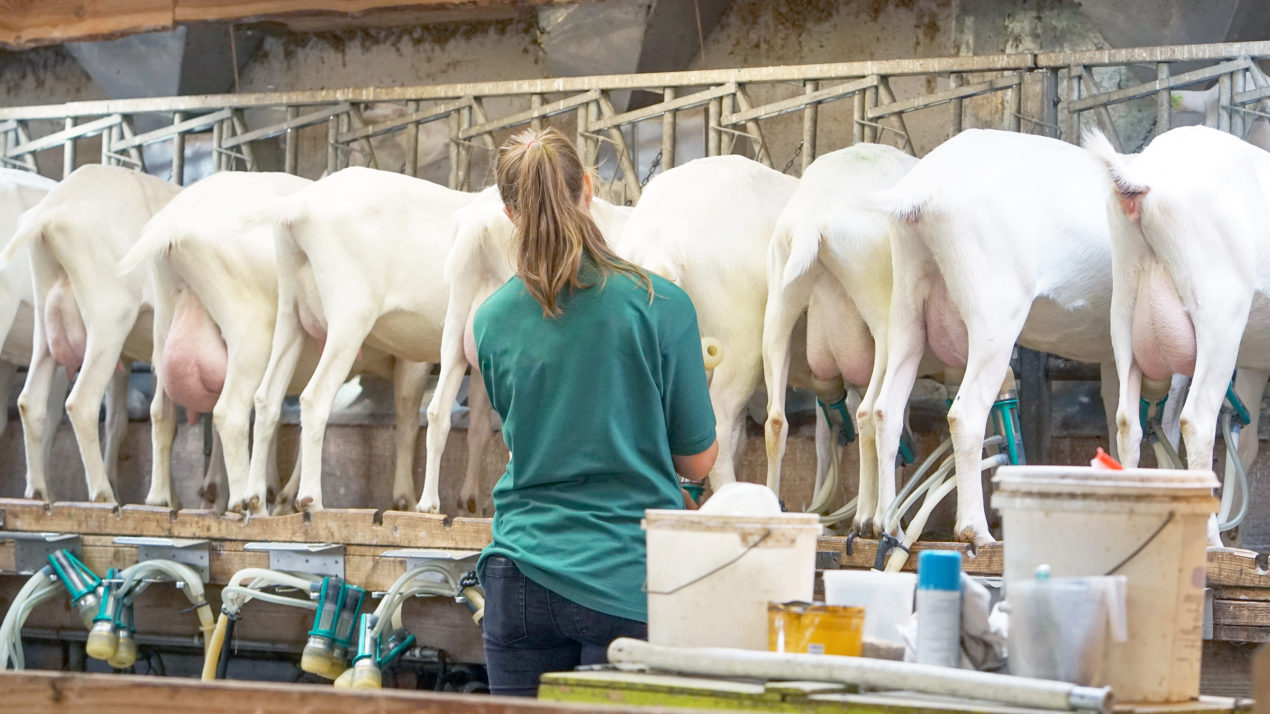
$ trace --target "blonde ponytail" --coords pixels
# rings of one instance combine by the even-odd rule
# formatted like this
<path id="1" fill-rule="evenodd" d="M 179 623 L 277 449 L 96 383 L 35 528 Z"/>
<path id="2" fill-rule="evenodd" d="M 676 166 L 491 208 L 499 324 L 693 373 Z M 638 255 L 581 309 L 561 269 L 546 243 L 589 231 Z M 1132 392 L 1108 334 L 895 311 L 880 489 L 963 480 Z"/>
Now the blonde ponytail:
<path id="1" fill-rule="evenodd" d="M 608 246 L 599 228 L 581 205 L 585 171 L 573 144 L 553 127 L 541 131 L 529 130 L 516 135 L 500 148 L 496 166 L 496 179 L 503 202 L 512 210 L 518 237 L 517 271 L 532 297 L 542 306 L 545 317 L 561 316 L 560 295 L 566 286 L 575 289 L 591 287 L 579 278 L 583 255 L 589 256 L 605 276 L 612 271 L 626 273 L 636 277 L 652 293 L 651 281 L 643 271 L 616 256 Z"/>

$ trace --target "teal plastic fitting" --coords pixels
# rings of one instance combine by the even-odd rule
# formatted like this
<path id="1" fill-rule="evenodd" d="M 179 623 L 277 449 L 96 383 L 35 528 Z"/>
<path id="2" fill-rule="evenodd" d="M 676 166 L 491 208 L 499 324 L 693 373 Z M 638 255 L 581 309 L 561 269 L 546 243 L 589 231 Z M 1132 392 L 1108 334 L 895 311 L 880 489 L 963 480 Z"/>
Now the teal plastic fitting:
<path id="1" fill-rule="evenodd" d="M 73 605 L 79 614 L 85 627 L 91 628 L 98 612 L 100 601 L 98 590 L 101 585 L 101 579 L 86 566 L 72 553 L 65 549 L 59 549 L 48 556 L 49 563 L 58 578 L 67 590 Z"/>

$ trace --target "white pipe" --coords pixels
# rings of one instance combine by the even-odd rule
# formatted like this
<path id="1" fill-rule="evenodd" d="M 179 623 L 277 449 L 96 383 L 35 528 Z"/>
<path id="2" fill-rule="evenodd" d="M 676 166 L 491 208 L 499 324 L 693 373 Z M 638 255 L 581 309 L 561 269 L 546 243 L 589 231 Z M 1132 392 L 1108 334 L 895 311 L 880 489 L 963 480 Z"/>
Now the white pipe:
<path id="1" fill-rule="evenodd" d="M 1110 712 L 1112 707 L 1111 687 L 1095 688 L 1054 681 L 860 657 L 780 653 L 720 648 L 687 648 L 660 646 L 629 638 L 619 638 L 609 645 L 608 660 L 614 665 L 642 665 L 652 669 L 677 673 L 770 680 L 828 682 L 855 685 L 883 690 L 904 690 L 1004 703 L 1016 706 L 1060 710 L 1081 709 Z"/>
<path id="2" fill-rule="evenodd" d="M 15 596 L 3 621 L 0 625 L 0 669 L 7 669 L 11 660 L 16 671 L 24 668 L 24 655 L 20 637 L 21 630 L 31 611 L 39 604 L 56 595 L 59 589 L 58 583 L 43 569 L 30 577 Z"/>

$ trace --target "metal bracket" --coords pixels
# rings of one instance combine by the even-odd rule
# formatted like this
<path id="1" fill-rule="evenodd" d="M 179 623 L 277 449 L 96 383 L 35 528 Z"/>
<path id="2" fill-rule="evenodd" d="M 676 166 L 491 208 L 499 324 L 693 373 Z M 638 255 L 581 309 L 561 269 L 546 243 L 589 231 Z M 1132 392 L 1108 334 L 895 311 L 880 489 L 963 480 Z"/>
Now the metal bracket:
<path id="1" fill-rule="evenodd" d="M 325 543 L 315 544 L 264 542 L 250 542 L 243 545 L 244 551 L 263 551 L 269 554 L 269 568 L 274 570 L 303 573 L 320 576 L 345 577 L 345 560 L 344 545 Z"/>
<path id="2" fill-rule="evenodd" d="M 188 566 L 195 570 L 206 584 L 210 579 L 210 542 L 205 539 L 194 539 L 140 536 L 120 536 L 113 539 L 114 544 L 136 546 L 138 550 L 138 561 L 154 560 L 158 559 L 174 561 Z"/>
<path id="3" fill-rule="evenodd" d="M 59 549 L 67 549 L 78 557 L 82 557 L 82 544 L 80 535 L 46 532 L 16 532 L 0 531 L 0 541 L 9 540 L 14 541 L 15 565 L 15 573 L 22 575 L 32 575 L 48 564 L 48 556 Z"/>
<path id="4" fill-rule="evenodd" d="M 815 568 L 818 570 L 835 570 L 841 568 L 841 553 L 838 551 L 825 551 L 817 550 L 815 558 Z"/>
<path id="5" fill-rule="evenodd" d="M 381 557 L 405 559 L 407 571 L 419 565 L 430 564 L 439 566 L 447 571 L 456 582 L 466 573 L 474 569 L 482 551 L 462 550 L 430 549 L 411 548 L 386 551 L 382 553 Z M 420 577 L 427 578 L 426 574 Z"/>
<path id="6" fill-rule="evenodd" d="M 1214 593 L 1211 587 L 1204 588 L 1204 597 L 1202 635 L 1203 640 L 1211 640 L 1215 638 L 1214 617 Z"/>

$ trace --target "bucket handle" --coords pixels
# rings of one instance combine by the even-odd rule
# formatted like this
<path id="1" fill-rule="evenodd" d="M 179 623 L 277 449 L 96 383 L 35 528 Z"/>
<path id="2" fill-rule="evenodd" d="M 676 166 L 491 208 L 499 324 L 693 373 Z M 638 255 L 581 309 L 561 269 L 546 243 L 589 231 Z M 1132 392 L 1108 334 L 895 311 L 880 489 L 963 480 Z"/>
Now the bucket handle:
<path id="1" fill-rule="evenodd" d="M 1113 575 L 1119 570 L 1126 565 L 1144 550 L 1172 521 L 1174 517 L 1174 512 L 1170 511 L 1164 520 L 1156 530 L 1132 552 L 1111 569 L 1104 574 L 1107 576 Z"/>
<path id="2" fill-rule="evenodd" d="M 663 591 L 649 591 L 645 583 L 645 593 L 652 595 L 672 595 L 723 570 L 738 561 L 772 535 L 772 530 L 768 527 L 763 534 L 751 544 L 744 548 L 741 553 L 701 575 L 671 589 Z"/>

